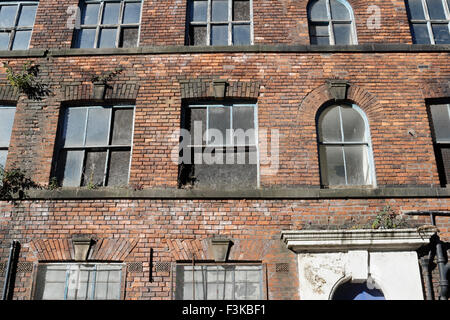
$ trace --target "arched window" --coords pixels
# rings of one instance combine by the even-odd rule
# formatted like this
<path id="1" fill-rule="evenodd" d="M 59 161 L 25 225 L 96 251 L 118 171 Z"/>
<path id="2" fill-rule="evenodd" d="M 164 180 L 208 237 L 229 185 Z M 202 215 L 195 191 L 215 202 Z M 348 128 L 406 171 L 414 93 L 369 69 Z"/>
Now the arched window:
<path id="1" fill-rule="evenodd" d="M 409 19 L 414 43 L 419 44 L 450 44 L 450 0 L 406 0 Z"/>
<path id="2" fill-rule="evenodd" d="M 344 0 L 311 0 L 308 5 L 308 15 L 310 39 L 311 44 L 325 45 L 346 44 L 357 44 L 356 30 L 355 26 L 353 13 L 350 5 Z"/>
<path id="3" fill-rule="evenodd" d="M 336 290 L 333 295 L 332 300 L 386 300 L 381 290 L 374 287 L 370 286 L 370 289 L 367 282 L 363 283 L 352 283 L 349 281 L 340 285 Z"/>
<path id="4" fill-rule="evenodd" d="M 322 186 L 351 185 L 374 185 L 375 179 L 373 160 L 372 156 L 369 126 L 364 112 L 357 105 L 342 104 L 329 106 L 321 112 L 318 121 L 319 152 L 320 160 Z"/>

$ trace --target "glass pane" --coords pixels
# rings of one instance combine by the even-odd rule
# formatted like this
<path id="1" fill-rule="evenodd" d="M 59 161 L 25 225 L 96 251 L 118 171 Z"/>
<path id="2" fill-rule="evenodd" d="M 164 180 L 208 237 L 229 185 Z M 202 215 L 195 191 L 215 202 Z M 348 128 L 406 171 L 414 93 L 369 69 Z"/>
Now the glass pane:
<path id="1" fill-rule="evenodd" d="M 120 298 L 120 294 L 121 284 L 119 283 L 108 283 L 107 293 L 106 298 L 108 300 L 119 300 Z"/>
<path id="2" fill-rule="evenodd" d="M 446 141 L 450 141 L 450 120 L 448 110 L 448 105 L 433 105 L 429 108 L 431 109 L 432 119 L 435 134 L 437 142 Z"/>
<path id="3" fill-rule="evenodd" d="M 108 144 L 108 134 L 111 108 L 90 108 L 88 111 L 88 118 L 86 138 L 86 146 L 104 146 Z"/>
<path id="4" fill-rule="evenodd" d="M 338 20 L 349 20 L 351 19 L 349 10 L 347 8 L 343 3 L 337 0 L 330 0 L 332 18 Z"/>
<path id="5" fill-rule="evenodd" d="M 432 43 L 430 41 L 428 29 L 426 24 L 413 24 L 412 26 L 412 30 L 414 43 L 419 44 L 428 44 Z"/>
<path id="6" fill-rule="evenodd" d="M 13 27 L 15 22 L 17 7 L 16 5 L 4 5 L 6 6 L 1 6 L 0 11 L 0 27 Z"/>
<path id="7" fill-rule="evenodd" d="M 233 44 L 236 45 L 246 45 L 250 44 L 250 26 L 248 25 L 234 25 L 233 28 Z"/>
<path id="8" fill-rule="evenodd" d="M 10 33 L 8 32 L 0 32 L 0 50 L 7 50 L 9 45 Z"/>
<path id="9" fill-rule="evenodd" d="M 239 130 L 234 132 L 233 131 L 234 139 L 234 144 L 241 145 L 254 145 L 256 140 L 255 139 L 256 133 L 254 129 L 254 107 L 233 107 L 233 130 Z"/>
<path id="10" fill-rule="evenodd" d="M 311 25 L 310 27 L 310 31 L 311 35 L 316 36 L 328 36 L 329 34 L 329 26 L 325 24 L 320 24 L 322 25 Z"/>
<path id="11" fill-rule="evenodd" d="M 340 123 L 339 106 L 335 106 L 325 109 L 320 116 L 319 121 L 319 138 L 321 142 L 342 142 L 342 139 Z"/>
<path id="12" fill-rule="evenodd" d="M 22 6 L 20 15 L 18 23 L 18 26 L 32 27 L 34 24 L 37 6 L 33 5 L 34 6 Z"/>
<path id="13" fill-rule="evenodd" d="M 6 164 L 6 161 L 8 150 L 0 150 L 0 169 L 4 169 Z M 0 178 L 1 180 L 1 176 Z"/>
<path id="14" fill-rule="evenodd" d="M 138 28 L 122 28 L 121 31 L 121 36 L 119 46 L 120 47 L 126 48 L 137 47 L 138 39 Z"/>
<path id="15" fill-rule="evenodd" d="M 118 24 L 119 20 L 119 17 L 120 3 L 116 2 L 106 2 L 104 6 L 104 9 L 102 23 L 105 24 Z"/>
<path id="16" fill-rule="evenodd" d="M 208 130 L 209 144 L 217 145 L 221 145 L 227 142 L 226 130 L 230 128 L 230 108 L 226 107 L 212 107 L 208 109 L 209 123 Z"/>
<path id="17" fill-rule="evenodd" d="M 207 30 L 206 26 L 190 26 L 190 36 L 189 43 L 192 45 L 206 45 L 206 34 Z"/>
<path id="18" fill-rule="evenodd" d="M 141 4 L 139 3 L 126 3 L 125 6 L 123 16 L 123 23 L 139 23 L 140 17 L 141 8 Z"/>
<path id="19" fill-rule="evenodd" d="M 67 108 L 66 111 L 64 126 L 63 132 L 64 146 L 80 146 L 84 145 L 84 138 L 86 119 L 86 108 Z"/>
<path id="20" fill-rule="evenodd" d="M 115 109 L 113 116 L 114 117 L 113 124 L 112 145 L 130 145 L 132 137 L 133 113 L 133 109 Z"/>
<path id="21" fill-rule="evenodd" d="M 98 22 L 99 8 L 100 4 L 86 4 L 82 17 L 81 24 L 92 25 L 96 25 Z"/>
<path id="22" fill-rule="evenodd" d="M 208 2 L 206 1 L 194 1 L 192 7 L 192 11 L 191 15 L 192 17 L 192 21 L 206 21 L 207 19 L 207 12 Z"/>
<path id="23" fill-rule="evenodd" d="M 107 186 L 126 186 L 128 183 L 128 177 L 130 158 L 130 151 L 110 151 L 110 161 L 109 168 L 108 181 Z"/>
<path id="24" fill-rule="evenodd" d="M 228 21 L 228 0 L 212 0 L 212 16 L 211 21 Z"/>
<path id="25" fill-rule="evenodd" d="M 350 107 L 342 106 L 341 109 L 342 123 L 344 134 L 344 142 L 366 142 L 365 127 L 364 120 L 359 112 L 354 109 Z"/>
<path id="26" fill-rule="evenodd" d="M 450 44 L 450 40 L 449 25 L 447 24 L 432 24 L 432 28 L 435 41 L 436 44 Z"/>
<path id="27" fill-rule="evenodd" d="M 246 0 L 234 0 L 233 3 L 233 21 L 249 21 L 250 19 L 250 1 Z"/>
<path id="28" fill-rule="evenodd" d="M 15 112 L 15 108 L 9 108 L 1 107 L 0 105 L 0 147 L 9 147 L 11 134 L 13 125 Z"/>
<path id="29" fill-rule="evenodd" d="M 321 172 L 322 180 L 323 184 L 328 185 L 346 185 L 344 162 L 342 147 L 338 146 L 320 146 L 320 156 Z"/>
<path id="30" fill-rule="evenodd" d="M 23 50 L 28 49 L 29 44 L 31 36 L 31 31 L 16 31 L 14 38 L 13 44 L 12 46 L 12 50 Z"/>
<path id="31" fill-rule="evenodd" d="M 214 45 L 228 45 L 228 26 L 226 25 L 214 25 L 212 26 L 211 27 L 211 44 Z"/>
<path id="32" fill-rule="evenodd" d="M 99 48 L 113 48 L 115 47 L 116 35 L 116 30 L 115 28 L 113 29 L 102 29 L 100 30 L 99 41 Z"/>
<path id="33" fill-rule="evenodd" d="M 319 20 L 323 21 L 324 20 L 328 20 L 327 10 L 326 1 L 324 0 L 314 0 L 316 1 L 312 1 L 309 7 L 309 16 L 311 20 Z"/>
<path id="34" fill-rule="evenodd" d="M 344 149 L 347 173 L 347 184 L 352 185 L 366 185 L 370 183 L 370 174 L 368 157 L 367 150 L 367 146 L 345 146 Z"/>
<path id="35" fill-rule="evenodd" d="M 65 151 L 67 152 L 62 152 L 61 157 L 61 161 L 60 165 L 63 170 L 63 174 L 62 187 L 76 187 L 80 186 L 81 174 L 82 167 L 83 163 L 83 151 Z"/>
<path id="36" fill-rule="evenodd" d="M 95 44 L 95 40 L 96 30 L 94 29 L 81 29 L 78 31 L 76 47 L 79 48 L 94 48 Z"/>
<path id="37" fill-rule="evenodd" d="M 422 0 L 407 0 L 407 8 L 409 13 L 410 19 L 415 20 L 424 20 L 425 18 L 422 2 Z"/>
<path id="38" fill-rule="evenodd" d="M 311 36 L 311 44 L 314 45 L 329 45 L 329 37 L 321 37 Z"/>
<path id="39" fill-rule="evenodd" d="M 429 15 L 431 19 L 441 20 L 445 20 L 446 18 L 442 0 L 426 0 Z"/>
<path id="40" fill-rule="evenodd" d="M 106 151 L 86 151 L 86 162 L 84 171 L 83 176 L 82 186 L 103 186 L 103 180 L 105 172 L 106 156 Z"/>
<path id="41" fill-rule="evenodd" d="M 351 38 L 351 25 L 349 24 L 334 24 L 333 27 L 335 40 L 335 44 L 339 45 L 340 44 L 350 44 L 352 43 Z"/>

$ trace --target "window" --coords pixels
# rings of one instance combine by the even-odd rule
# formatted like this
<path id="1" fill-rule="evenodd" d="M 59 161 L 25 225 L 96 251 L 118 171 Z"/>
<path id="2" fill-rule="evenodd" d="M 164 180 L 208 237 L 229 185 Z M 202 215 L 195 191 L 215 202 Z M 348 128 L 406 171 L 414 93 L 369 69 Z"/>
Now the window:
<path id="1" fill-rule="evenodd" d="M 77 48 L 98 48 L 137 47 L 139 40 L 139 34 L 141 14 L 141 1 L 125 0 L 113 0 L 109 1 L 95 0 L 87 0 L 80 3 L 81 11 L 81 24 L 80 29 L 76 30 L 74 45 Z"/>
<path id="2" fill-rule="evenodd" d="M 432 118 L 433 129 L 434 135 L 435 149 L 441 182 L 442 185 L 448 185 L 450 182 L 450 104 L 437 104 L 433 105 L 430 105 L 430 109 Z"/>
<path id="3" fill-rule="evenodd" d="M 123 264 L 89 263 L 54 263 L 52 264 L 42 264 L 38 266 L 34 298 L 38 300 L 119 300 L 121 296 L 122 272 Z"/>
<path id="4" fill-rule="evenodd" d="M 24 50 L 28 49 L 34 24 L 38 2 L 36 1 L 2 1 L 0 4 L 0 50 Z"/>
<path id="5" fill-rule="evenodd" d="M 259 300 L 263 299 L 263 290 L 262 269 L 262 265 L 235 265 L 226 264 L 222 265 L 177 265 L 176 280 L 176 300 Z"/>
<path id="6" fill-rule="evenodd" d="M 257 109 L 255 104 L 231 104 L 205 104 L 199 105 L 193 104 L 184 109 L 183 128 L 189 132 L 188 141 L 184 141 L 183 156 L 182 178 L 181 185 L 191 182 L 200 187 L 217 189 L 257 187 L 258 182 L 258 155 L 257 132 Z"/>
<path id="7" fill-rule="evenodd" d="M 12 106 L 6 106 L 0 105 L 0 169 L 5 167 L 8 151 L 13 124 L 15 112 L 16 108 Z"/>
<path id="8" fill-rule="evenodd" d="M 253 33 L 252 10 L 252 0 L 190 0 L 188 8 L 188 18 L 189 24 L 188 28 L 187 41 L 189 45 L 247 45 L 252 44 Z"/>
<path id="9" fill-rule="evenodd" d="M 350 5 L 344 0 L 311 0 L 308 5 L 308 13 L 310 40 L 312 45 L 334 45 L 357 44 L 356 29 L 355 27 L 353 13 Z"/>
<path id="10" fill-rule="evenodd" d="M 450 0 L 406 0 L 412 35 L 413 37 L 413 42 L 417 44 L 450 44 Z"/>
<path id="11" fill-rule="evenodd" d="M 58 164 L 59 181 L 63 187 L 91 186 L 122 186 L 127 185 L 129 172 L 133 126 L 134 106 L 90 106 L 86 107 L 67 107 L 63 116 L 61 146 Z"/>
<path id="12" fill-rule="evenodd" d="M 326 186 L 367 185 L 373 185 L 375 180 L 374 173 L 369 128 L 368 123 L 364 114 L 360 108 L 355 105 L 334 105 L 323 110 L 320 115 L 318 122 L 319 150 L 322 184 Z"/>

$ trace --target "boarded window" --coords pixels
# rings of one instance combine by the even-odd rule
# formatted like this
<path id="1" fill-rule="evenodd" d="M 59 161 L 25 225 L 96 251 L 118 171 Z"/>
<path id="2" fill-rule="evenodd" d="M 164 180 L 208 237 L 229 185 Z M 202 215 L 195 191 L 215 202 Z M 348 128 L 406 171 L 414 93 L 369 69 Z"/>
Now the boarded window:
<path id="1" fill-rule="evenodd" d="M 78 264 L 74 263 L 66 264 L 58 264 L 43 264 L 39 265 L 37 274 L 36 283 L 35 299 L 40 300 L 118 300 L 121 298 L 122 268 L 124 267 L 120 264 Z"/>
<path id="2" fill-rule="evenodd" d="M 142 5 L 140 0 L 119 0 L 115 1 L 89 0 L 89 2 L 83 0 L 80 4 L 81 8 L 81 26 L 76 32 L 74 40 L 73 47 L 80 48 L 111 48 L 122 47 L 126 48 L 138 46 L 140 22 L 141 18 L 141 7 Z"/>
<path id="3" fill-rule="evenodd" d="M 259 300 L 263 299 L 263 290 L 262 265 L 197 265 L 193 266 L 183 265 L 177 265 L 176 280 L 176 300 Z"/>
<path id="4" fill-rule="evenodd" d="M 4 3 L 0 2 L 0 50 L 24 50 L 28 49 L 34 24 L 37 9 L 38 5 L 38 1 L 4 1 Z"/>
<path id="5" fill-rule="evenodd" d="M 64 114 L 61 142 L 61 148 L 57 168 L 62 186 L 67 187 L 90 186 L 127 186 L 129 167 L 130 163 L 134 108 L 130 106 L 114 106 L 110 107 L 98 106 L 90 107 L 67 107 Z"/>
<path id="6" fill-rule="evenodd" d="M 0 169 L 5 167 L 8 150 L 10 143 L 10 141 L 13 125 L 16 107 L 10 106 L 0 105 Z"/>
<path id="7" fill-rule="evenodd" d="M 450 180 L 450 104 L 436 104 L 430 106 L 433 134 L 435 146 L 435 150 L 437 165 L 439 172 L 441 183 L 444 186 L 448 185 Z"/>

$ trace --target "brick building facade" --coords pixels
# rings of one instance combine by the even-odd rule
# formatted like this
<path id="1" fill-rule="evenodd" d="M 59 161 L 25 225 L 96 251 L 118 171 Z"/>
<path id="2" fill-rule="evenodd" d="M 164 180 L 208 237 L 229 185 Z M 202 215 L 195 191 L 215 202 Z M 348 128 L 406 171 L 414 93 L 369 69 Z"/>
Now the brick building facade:
<path id="1" fill-rule="evenodd" d="M 438 299 L 448 277 L 443 273 L 450 234 L 450 207 L 448 147 L 445 137 L 450 127 L 450 37 L 437 27 L 450 26 L 449 0 L 427 1 L 288 0 L 210 1 L 165 0 L 123 1 L 0 1 L 0 60 L 18 72 L 27 61 L 38 67 L 37 82 L 46 89 L 36 97 L 19 90 L 7 79 L 7 67 L 0 68 L 0 110 L 15 110 L 4 115 L 2 134 L 10 136 L 9 145 L 0 145 L 6 172 L 19 169 L 42 187 L 26 190 L 25 196 L 15 201 L 0 200 L 0 281 L 4 295 L 13 299 L 72 298 L 158 299 L 229 298 L 284 300 L 337 298 L 340 286 L 376 282 L 365 294 L 388 299 Z M 191 149 L 196 156 L 196 145 L 179 152 L 181 129 L 192 129 L 195 118 L 207 128 L 215 122 L 229 128 L 255 129 L 244 149 L 231 145 L 232 155 L 256 153 L 256 163 L 203 165 L 178 163 Z M 104 95 L 98 96 L 92 79 L 112 72 Z M 26 31 L 23 21 L 32 19 L 29 42 L 20 38 Z M 2 23 L 17 4 L 14 22 Z M 10 255 L 10 242 L 17 241 L 16 255 Z M 219 148 L 206 138 L 199 143 L 211 147 Z M 435 249 L 439 242 L 444 252 L 440 259 Z M 436 229 L 431 226 L 429 212 L 434 212 Z M 327 134 L 343 135 L 337 140 L 327 140 Z M 347 140 L 347 136 L 360 134 L 365 138 Z M 336 119 L 341 119 L 335 129 L 330 129 Z M 106 141 L 96 141 L 104 133 Z M 342 157 L 331 150 L 342 150 Z"/>

